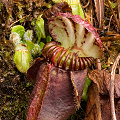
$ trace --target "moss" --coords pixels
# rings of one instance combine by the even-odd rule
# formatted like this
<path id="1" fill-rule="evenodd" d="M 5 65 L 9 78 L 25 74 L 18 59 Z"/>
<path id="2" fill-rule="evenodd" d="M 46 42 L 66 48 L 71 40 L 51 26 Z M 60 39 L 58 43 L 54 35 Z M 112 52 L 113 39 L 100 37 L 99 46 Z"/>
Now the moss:
<path id="1" fill-rule="evenodd" d="M 86 102 L 85 101 L 81 101 L 81 106 L 74 114 L 70 116 L 67 120 L 84 120 L 86 107 Z"/>
<path id="2" fill-rule="evenodd" d="M 25 74 L 21 74 L 16 68 L 12 60 L 14 51 L 11 43 L 8 41 L 4 42 L 4 40 L 1 40 L 0 42 L 0 46 L 3 46 L 0 49 L 0 74 L 1 72 L 0 81 L 0 116 L 1 120 L 11 120 L 15 119 L 24 120 L 26 119 L 26 113 L 28 101 L 29 96 L 33 88 L 32 84 L 30 83 Z M 7 44 L 5 43 L 7 42 Z"/>

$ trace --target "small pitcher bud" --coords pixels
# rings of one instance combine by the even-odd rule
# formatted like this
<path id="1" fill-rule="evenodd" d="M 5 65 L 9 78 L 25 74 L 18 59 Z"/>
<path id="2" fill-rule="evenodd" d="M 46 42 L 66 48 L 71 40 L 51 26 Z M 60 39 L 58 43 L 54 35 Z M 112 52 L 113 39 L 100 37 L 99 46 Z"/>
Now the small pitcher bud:
<path id="1" fill-rule="evenodd" d="M 33 30 L 27 30 L 24 35 L 24 40 L 26 41 L 30 40 L 28 41 L 32 41 L 33 37 Z"/>
<path id="2" fill-rule="evenodd" d="M 31 60 L 31 55 L 24 44 L 18 44 L 15 49 L 14 62 L 15 63 L 18 70 L 22 73 L 26 73 L 29 67 Z"/>
<path id="3" fill-rule="evenodd" d="M 21 40 L 20 42 L 21 39 L 18 33 L 14 32 L 13 31 L 10 35 L 10 41 L 16 46 L 18 44 L 20 44 Z"/>

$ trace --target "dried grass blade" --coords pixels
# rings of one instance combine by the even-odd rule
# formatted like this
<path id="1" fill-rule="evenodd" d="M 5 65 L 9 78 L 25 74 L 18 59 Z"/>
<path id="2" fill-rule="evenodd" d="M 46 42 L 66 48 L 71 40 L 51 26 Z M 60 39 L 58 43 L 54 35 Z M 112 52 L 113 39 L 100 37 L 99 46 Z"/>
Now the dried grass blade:
<path id="1" fill-rule="evenodd" d="M 116 68 L 120 59 L 120 54 L 119 54 L 116 59 L 112 67 L 111 75 L 110 88 L 110 98 L 111 108 L 111 112 L 112 120 L 116 120 L 115 110 L 114 101 L 114 86 L 115 72 Z"/>
<path id="2" fill-rule="evenodd" d="M 96 11 L 97 17 L 99 23 L 99 27 L 102 28 L 102 21 L 104 17 L 104 0 L 94 0 L 95 4 Z"/>

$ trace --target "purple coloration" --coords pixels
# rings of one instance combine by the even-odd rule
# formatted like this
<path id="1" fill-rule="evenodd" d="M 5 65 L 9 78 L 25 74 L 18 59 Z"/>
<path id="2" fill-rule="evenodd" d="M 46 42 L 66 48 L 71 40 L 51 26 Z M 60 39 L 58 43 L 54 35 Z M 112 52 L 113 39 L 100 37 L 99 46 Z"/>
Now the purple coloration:
<path id="1" fill-rule="evenodd" d="M 82 45 L 86 42 L 84 41 L 80 43 L 82 44 Z"/>
<path id="2" fill-rule="evenodd" d="M 60 68 L 62 68 L 66 70 L 76 70 L 85 69 L 86 67 L 90 67 L 94 60 L 94 58 L 100 58 L 102 55 L 102 47 L 101 41 L 98 36 L 97 31 L 92 25 L 85 21 L 79 16 L 77 15 L 73 15 L 69 13 L 59 13 L 55 14 L 56 15 L 51 17 L 53 18 L 50 18 L 49 25 L 49 31 L 55 41 L 61 43 L 61 45 L 53 44 L 53 49 L 49 47 L 49 49 L 47 46 L 52 43 L 47 43 L 43 49 L 42 55 L 50 61 L 51 63 Z M 56 51 L 58 51 L 57 53 L 58 54 L 53 54 L 54 52 L 56 53 Z M 59 50 L 62 46 L 63 50 Z M 89 60 L 89 58 L 92 58 L 92 61 Z M 48 55 L 50 56 L 46 55 L 46 50 Z M 95 52 L 96 50 L 96 54 Z M 81 33 L 82 32 L 84 33 Z M 58 59 L 55 59 L 56 58 Z"/>
<path id="3" fill-rule="evenodd" d="M 90 24 L 83 20 L 80 16 L 76 15 L 73 15 L 69 13 L 57 13 L 56 15 L 51 18 L 50 17 L 49 26 L 49 31 L 55 41 L 50 42 L 45 45 L 42 51 L 42 54 L 46 60 L 43 62 L 43 59 L 41 62 L 41 59 L 37 59 L 34 65 L 29 69 L 27 74 L 29 78 L 36 80 L 35 86 L 33 91 L 30 97 L 28 114 L 27 116 L 27 120 L 64 120 L 68 118 L 71 114 L 73 114 L 76 109 L 80 107 L 80 103 L 84 86 L 85 81 L 87 73 L 87 67 L 90 67 L 91 65 L 94 61 L 94 57 L 97 58 L 101 57 L 102 53 L 102 44 L 96 29 Z M 48 61 L 47 63 L 46 61 L 47 59 Z"/>
<path id="4" fill-rule="evenodd" d="M 86 21 L 85 21 L 78 15 L 73 15 L 72 20 L 75 22 L 80 24 L 84 26 L 88 31 L 93 33 L 96 39 L 96 40 L 99 44 L 102 50 L 103 46 L 102 48 L 102 43 L 97 32 L 96 28 L 95 28 L 90 24 Z"/>
<path id="5" fill-rule="evenodd" d="M 50 70 L 52 66 L 50 64 L 46 66 L 42 72 L 42 75 L 37 78 L 38 74 L 36 77 L 37 80 L 38 78 L 37 83 L 37 88 L 35 90 L 35 94 L 34 92 L 31 94 L 34 94 L 34 97 L 29 107 L 28 115 L 27 116 L 27 120 L 37 120 L 37 116 L 38 116 L 40 109 L 41 111 L 41 107 L 43 103 L 44 102 L 42 102 L 44 98 L 46 89 L 47 89 L 49 77 Z M 40 72 L 42 70 L 41 68 Z"/>
<path id="6" fill-rule="evenodd" d="M 46 62 L 41 63 L 41 59 L 37 59 L 35 63 L 28 71 L 29 78 L 34 78 L 36 81 L 35 86 L 30 97 L 28 114 L 27 116 L 27 120 L 64 120 L 68 118 L 69 116 L 75 112 L 76 108 L 78 108 L 81 100 L 83 88 L 84 88 L 85 80 L 87 73 L 87 69 L 78 71 L 72 71 L 72 73 L 68 72 L 70 71 L 63 70 L 59 68 L 52 66 Z M 36 65 L 37 65 L 38 70 L 35 76 L 37 77 L 34 77 L 30 74 L 33 72 Z"/>
<path id="7" fill-rule="evenodd" d="M 93 62 L 94 62 L 94 58 L 92 57 L 79 57 L 78 54 L 79 51 L 77 49 L 76 52 L 71 53 L 70 50 L 65 50 L 64 48 L 57 45 L 56 42 L 49 42 L 51 43 L 47 43 L 44 47 L 42 53 L 45 58 L 47 58 L 47 60 L 51 62 L 53 65 L 66 70 L 79 70 L 87 68 L 85 67 L 90 67 Z M 52 44 L 50 47 L 49 44 Z M 57 54 L 53 54 L 55 53 L 57 52 Z M 68 61 L 69 59 L 69 63 L 68 65 Z M 54 58 L 59 58 L 57 59 Z"/>

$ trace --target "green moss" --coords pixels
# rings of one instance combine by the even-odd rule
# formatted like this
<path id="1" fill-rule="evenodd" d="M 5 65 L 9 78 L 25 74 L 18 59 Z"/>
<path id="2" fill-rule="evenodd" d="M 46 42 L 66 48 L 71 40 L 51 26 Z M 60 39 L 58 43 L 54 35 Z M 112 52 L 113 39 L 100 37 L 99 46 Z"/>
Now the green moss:
<path id="1" fill-rule="evenodd" d="M 1 71 L 0 80 L 0 96 L 1 94 L 0 101 L 0 119 L 3 120 L 15 120 L 13 119 L 25 120 L 26 118 L 26 113 L 28 101 L 29 96 L 33 88 L 32 84 L 30 83 L 25 74 L 21 74 L 16 68 L 15 65 L 12 60 L 14 52 L 14 48 L 13 48 L 11 43 L 8 41 L 6 41 L 7 43 L 1 40 L 0 42 L 0 46 L 2 46 L 2 48 L 0 48 L 0 73 Z"/>
<path id="2" fill-rule="evenodd" d="M 74 114 L 70 116 L 67 120 L 84 120 L 86 107 L 86 102 L 85 101 L 81 101 L 81 106 Z"/>

